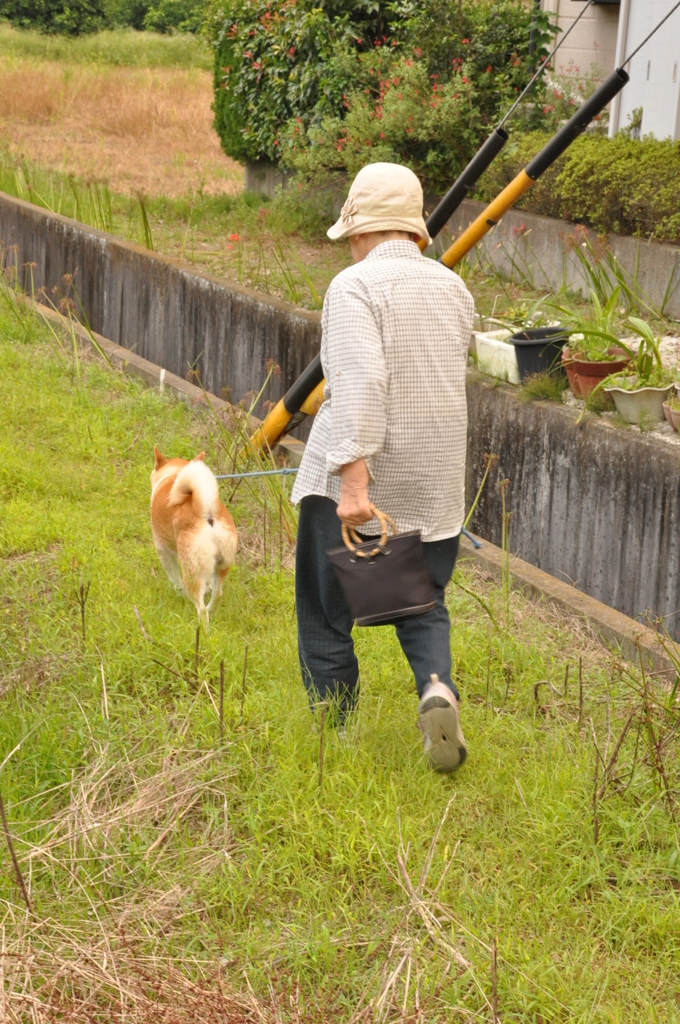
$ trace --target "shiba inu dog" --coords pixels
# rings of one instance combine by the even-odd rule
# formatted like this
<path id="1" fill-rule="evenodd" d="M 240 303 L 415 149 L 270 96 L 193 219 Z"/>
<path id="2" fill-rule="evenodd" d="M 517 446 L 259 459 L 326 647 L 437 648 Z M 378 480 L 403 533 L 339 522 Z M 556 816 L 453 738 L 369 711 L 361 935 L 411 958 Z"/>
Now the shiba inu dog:
<path id="1" fill-rule="evenodd" d="M 161 562 L 173 584 L 194 603 L 199 617 L 208 629 L 210 612 L 220 597 L 224 581 L 235 558 L 238 541 L 237 531 L 230 513 L 220 500 L 216 478 L 204 462 L 205 453 L 201 452 L 191 461 L 179 458 L 167 459 L 154 447 L 155 466 L 150 475 L 151 487 L 151 525 L 154 544 Z M 210 602 L 205 606 L 205 595 L 211 590 Z"/>

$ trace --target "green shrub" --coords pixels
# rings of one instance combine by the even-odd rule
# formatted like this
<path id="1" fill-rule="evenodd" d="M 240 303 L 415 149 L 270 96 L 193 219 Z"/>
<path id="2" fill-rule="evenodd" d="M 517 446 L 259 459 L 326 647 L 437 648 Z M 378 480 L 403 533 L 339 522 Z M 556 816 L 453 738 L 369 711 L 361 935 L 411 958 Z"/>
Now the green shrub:
<path id="1" fill-rule="evenodd" d="M 147 9 L 141 26 L 145 29 L 165 33 L 169 32 L 192 33 L 198 33 L 202 26 L 204 15 L 204 5 L 203 0 L 158 0 L 147 4 Z"/>
<path id="2" fill-rule="evenodd" d="M 58 33 L 75 36 L 92 32 L 105 27 L 107 20 L 106 0 L 0 0 L 0 20 L 4 19 L 20 28 L 35 28 L 48 33 Z"/>
<path id="3" fill-rule="evenodd" d="M 109 22 L 114 25 L 132 28 L 139 31 L 147 30 L 162 33 L 199 33 L 202 27 L 205 11 L 205 0 L 108 0 Z"/>
<path id="4" fill-rule="evenodd" d="M 92 33 L 102 29 L 116 26 L 160 32 L 199 33 L 203 23 L 205 6 L 204 0 L 0 0 L 0 22 L 4 19 L 16 28 L 37 30 L 44 33 L 74 36 Z"/>
<path id="5" fill-rule="evenodd" d="M 680 242 L 680 212 L 677 205 L 680 192 L 680 142 L 656 139 L 650 136 L 637 141 L 621 131 L 612 139 L 590 131 L 574 142 L 561 159 L 546 172 L 518 204 L 518 208 L 587 225 L 597 231 L 645 237 L 668 242 Z M 482 179 L 477 193 L 479 198 L 489 201 L 528 163 L 550 136 L 545 133 L 532 133 L 510 142 Z"/>
<path id="6" fill-rule="evenodd" d="M 445 82 L 465 64 L 467 74 L 477 89 L 475 100 L 480 122 L 489 126 L 497 120 L 499 110 L 506 107 L 524 86 L 542 56 L 548 52 L 555 33 L 549 13 L 535 10 L 535 5 L 518 4 L 512 0 L 465 0 L 454 3 L 449 0 L 397 0 L 395 11 L 398 15 L 395 33 L 410 57 L 412 50 L 425 61 L 429 74 L 436 76 L 436 81 Z"/>

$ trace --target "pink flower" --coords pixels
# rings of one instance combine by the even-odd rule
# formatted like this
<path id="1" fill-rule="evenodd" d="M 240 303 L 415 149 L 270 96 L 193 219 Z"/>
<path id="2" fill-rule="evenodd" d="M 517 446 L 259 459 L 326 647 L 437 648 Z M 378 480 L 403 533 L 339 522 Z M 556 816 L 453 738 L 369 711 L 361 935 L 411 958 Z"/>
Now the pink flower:
<path id="1" fill-rule="evenodd" d="M 238 242 L 240 241 L 240 237 L 238 233 L 231 233 L 228 238 L 229 242 Z"/>

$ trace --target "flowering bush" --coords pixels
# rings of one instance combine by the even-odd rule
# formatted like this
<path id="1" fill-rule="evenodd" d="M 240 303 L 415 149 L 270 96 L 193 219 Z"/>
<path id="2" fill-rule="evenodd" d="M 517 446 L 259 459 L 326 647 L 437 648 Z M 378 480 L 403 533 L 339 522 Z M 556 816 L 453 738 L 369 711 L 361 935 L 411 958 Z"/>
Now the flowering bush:
<path id="1" fill-rule="evenodd" d="M 218 0 L 210 18 L 215 60 L 215 124 L 227 154 L 240 160 L 266 158 L 309 172 L 339 167 L 350 170 L 365 161 L 369 148 L 372 160 L 388 154 L 415 167 L 432 187 L 443 187 L 469 159 L 499 115 L 526 82 L 541 56 L 549 37 L 549 16 L 524 5 L 518 0 L 407 0 L 296 0 Z M 387 85 L 397 77 L 403 82 L 401 91 Z"/>
<path id="2" fill-rule="evenodd" d="M 388 24 L 378 0 L 365 0 L 359 3 L 343 0 L 218 0 L 210 16 L 211 39 L 215 56 L 215 125 L 226 153 L 237 159 L 279 159 L 281 134 L 290 118 L 318 119 L 342 108 L 345 83 L 342 79 L 342 54 L 357 38 L 369 45 Z"/>
<path id="3" fill-rule="evenodd" d="M 285 136 L 282 160 L 312 178 L 333 169 L 346 170 L 352 176 L 368 161 L 387 161 L 409 164 L 420 177 L 435 187 L 445 187 L 451 180 L 451 153 L 462 162 L 475 147 L 480 134 L 479 113 L 475 103 L 475 89 L 464 66 L 442 84 L 438 75 L 430 76 L 423 61 L 407 58 L 388 62 L 387 66 L 373 53 L 367 67 L 370 84 L 357 92 L 346 95 L 346 117 L 330 116 L 306 129 L 300 119 L 291 123 Z"/>
<path id="4" fill-rule="evenodd" d="M 541 93 L 539 99 L 540 115 L 538 119 L 541 123 L 541 127 L 555 131 L 578 110 L 581 105 L 591 96 L 602 83 L 604 75 L 596 65 L 592 65 L 588 72 L 584 75 L 578 66 L 571 62 L 565 67 L 558 65 L 557 69 L 548 71 L 544 74 Z M 593 124 L 598 124 L 604 127 L 608 124 L 608 108 L 593 118 Z"/>

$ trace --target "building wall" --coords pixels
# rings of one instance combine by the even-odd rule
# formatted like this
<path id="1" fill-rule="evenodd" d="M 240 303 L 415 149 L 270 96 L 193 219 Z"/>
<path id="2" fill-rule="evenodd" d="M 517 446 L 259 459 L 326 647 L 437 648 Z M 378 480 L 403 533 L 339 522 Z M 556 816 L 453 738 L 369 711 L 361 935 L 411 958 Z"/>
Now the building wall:
<path id="1" fill-rule="evenodd" d="M 659 138 L 680 139 L 680 9 L 678 9 L 627 66 L 631 80 L 621 94 L 617 124 L 611 124 L 612 131 L 627 125 L 634 109 L 639 108 L 643 110 L 640 134 L 651 134 Z M 627 24 L 621 24 L 620 52 L 625 55 L 635 49 L 657 23 L 671 10 L 675 0 L 630 0 Z"/>
<path id="2" fill-rule="evenodd" d="M 557 71 L 564 70 L 571 66 L 577 67 L 581 75 L 587 74 L 592 66 L 596 65 L 607 74 L 614 68 L 619 16 L 619 4 L 593 4 L 586 12 L 581 20 L 556 55 L 555 64 Z M 559 26 L 564 34 L 571 26 L 583 8 L 583 3 L 576 0 L 542 0 L 542 9 L 557 14 Z"/>

